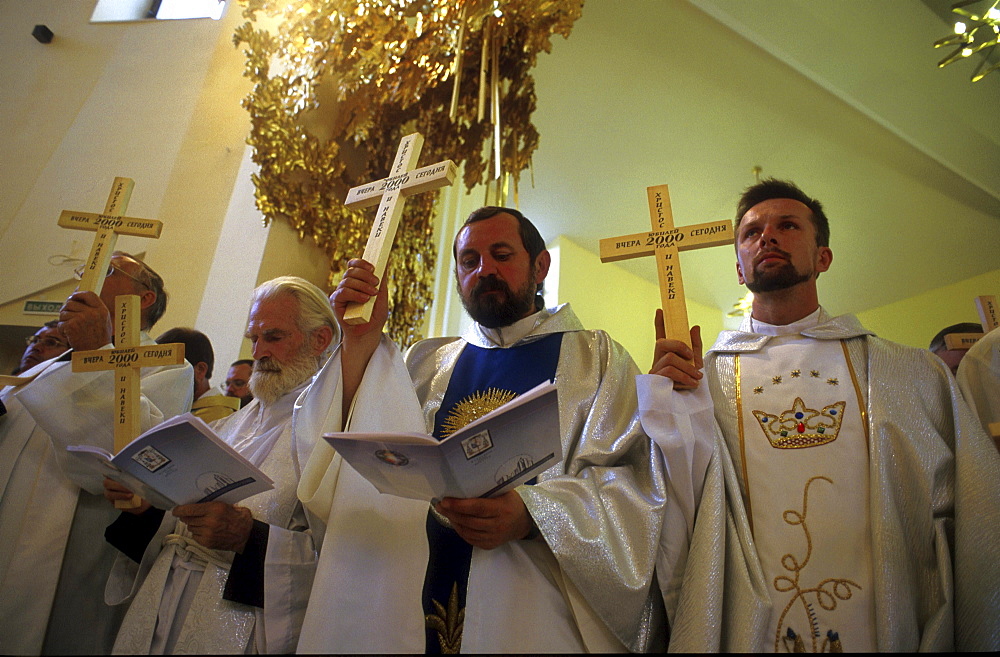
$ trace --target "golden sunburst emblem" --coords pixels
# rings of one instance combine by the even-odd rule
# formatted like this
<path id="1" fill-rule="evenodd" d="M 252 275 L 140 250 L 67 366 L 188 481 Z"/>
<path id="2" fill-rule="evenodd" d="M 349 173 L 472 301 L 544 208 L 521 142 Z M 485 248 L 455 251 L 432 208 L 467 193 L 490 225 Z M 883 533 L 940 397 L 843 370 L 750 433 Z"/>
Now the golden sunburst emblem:
<path id="1" fill-rule="evenodd" d="M 467 425 L 515 398 L 517 394 L 511 391 L 494 388 L 490 388 L 471 394 L 455 404 L 442 424 L 442 439 L 446 438 Z"/>

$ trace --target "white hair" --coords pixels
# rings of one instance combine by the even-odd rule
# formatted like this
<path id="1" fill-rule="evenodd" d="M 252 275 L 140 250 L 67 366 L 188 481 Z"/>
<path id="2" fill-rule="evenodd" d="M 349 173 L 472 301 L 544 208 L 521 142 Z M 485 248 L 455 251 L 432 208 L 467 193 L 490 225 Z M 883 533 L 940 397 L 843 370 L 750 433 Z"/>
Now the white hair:
<path id="1" fill-rule="evenodd" d="M 340 340 L 340 332 L 333 309 L 325 293 L 315 285 L 303 278 L 292 276 L 282 276 L 262 283 L 253 291 L 251 307 L 265 300 L 288 294 L 298 300 L 299 312 L 295 323 L 306 336 L 323 326 L 328 326 L 332 329 L 333 338 L 328 348 L 321 356 L 321 364 Z"/>

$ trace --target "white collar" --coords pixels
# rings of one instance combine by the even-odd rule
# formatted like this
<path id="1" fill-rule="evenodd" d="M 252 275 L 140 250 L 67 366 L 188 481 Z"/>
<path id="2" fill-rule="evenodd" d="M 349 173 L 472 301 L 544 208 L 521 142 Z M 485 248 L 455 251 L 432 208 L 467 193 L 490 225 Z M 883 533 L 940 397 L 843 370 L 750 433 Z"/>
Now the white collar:
<path id="1" fill-rule="evenodd" d="M 476 323 L 476 328 L 480 334 L 490 342 L 502 348 L 515 344 L 535 330 L 538 324 L 549 315 L 543 311 L 538 311 L 510 325 L 491 329 Z"/>
<path id="2" fill-rule="evenodd" d="M 764 335 L 777 336 L 799 334 L 808 329 L 818 325 L 824 312 L 821 307 L 817 307 L 817 309 L 805 317 L 789 324 L 781 325 L 774 325 L 766 323 L 749 316 L 749 332 Z"/>

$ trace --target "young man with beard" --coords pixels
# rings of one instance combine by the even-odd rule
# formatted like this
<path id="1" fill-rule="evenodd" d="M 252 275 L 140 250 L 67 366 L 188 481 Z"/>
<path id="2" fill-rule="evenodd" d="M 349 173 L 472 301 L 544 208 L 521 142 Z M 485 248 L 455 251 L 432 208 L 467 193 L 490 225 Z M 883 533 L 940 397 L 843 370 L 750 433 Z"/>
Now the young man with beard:
<path id="1" fill-rule="evenodd" d="M 721 431 L 729 508 L 728 518 L 699 514 L 691 553 L 725 535 L 731 563 L 745 563 L 745 568 L 689 572 L 672 650 L 831 651 L 997 650 L 1000 646 L 1000 610 L 995 603 L 1000 584 L 1000 535 L 996 530 L 1000 508 L 1000 457 L 970 414 L 944 364 L 929 352 L 880 340 L 850 315 L 831 317 L 818 303 L 817 276 L 830 268 L 829 226 L 821 204 L 790 183 L 767 179 L 744 192 L 737 210 L 736 245 L 738 279 L 754 293 L 752 312 L 737 331 L 723 331 L 702 362 L 698 327 L 692 330 L 693 351 L 677 340 L 657 339 L 652 372 L 696 389 L 674 391 L 668 381 L 652 392 L 661 407 L 681 414 L 687 409 L 693 436 Z M 720 618 L 715 636 L 688 634 L 688 623 L 703 624 L 705 618 Z M 651 438 L 674 428 L 643 422 Z M 639 388 L 661 385 L 665 379 L 654 376 L 639 378 Z"/>
<path id="2" fill-rule="evenodd" d="M 297 277 L 283 277 L 266 282 L 255 289 L 246 336 L 253 343 L 254 369 L 249 382 L 255 401 L 214 425 L 217 434 L 275 481 L 275 488 L 234 505 L 214 502 L 177 506 L 169 512 L 144 507 L 122 514 L 105 536 L 121 551 L 108 585 L 108 603 L 132 602 L 115 645 L 116 653 L 165 654 L 176 652 L 236 654 L 247 652 L 273 653 L 294 651 L 314 571 L 316 551 L 308 518 L 295 496 L 302 462 L 307 454 L 292 429 L 298 415 L 295 403 L 326 359 L 337 332 L 335 316 L 322 290 Z M 105 496 L 110 502 L 131 495 L 120 485 L 105 479 Z"/>
<path id="3" fill-rule="evenodd" d="M 339 318 L 348 304 L 378 296 L 370 324 L 342 326 L 343 414 L 350 430 L 420 430 L 444 437 L 446 423 L 463 425 L 475 417 L 467 408 L 472 400 L 485 400 L 490 409 L 550 378 L 557 382 L 564 460 L 517 489 L 492 499 L 444 499 L 430 509 L 427 503 L 381 495 L 329 449 L 316 448 L 299 491 L 308 507 L 328 511 L 328 529 L 299 652 L 562 652 L 643 650 L 664 641 L 659 592 L 652 585 L 656 543 L 662 523 L 665 489 L 662 471 L 653 466 L 654 449 L 638 424 L 633 383 L 637 370 L 629 355 L 603 332 L 585 330 L 567 305 L 544 310 L 539 293 L 551 259 L 536 228 L 516 210 L 488 206 L 473 213 L 458 233 L 454 247 L 459 295 L 475 323 L 462 337 L 419 341 L 406 355 L 404 368 L 394 345 L 381 335 L 387 313 L 386 290 L 365 261 L 354 260 L 331 298 Z"/>

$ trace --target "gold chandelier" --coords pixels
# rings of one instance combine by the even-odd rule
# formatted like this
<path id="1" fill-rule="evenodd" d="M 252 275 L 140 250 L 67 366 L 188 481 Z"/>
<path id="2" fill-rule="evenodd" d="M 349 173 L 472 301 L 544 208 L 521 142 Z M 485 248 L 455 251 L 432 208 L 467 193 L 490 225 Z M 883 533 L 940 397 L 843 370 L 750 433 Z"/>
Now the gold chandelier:
<path id="1" fill-rule="evenodd" d="M 1000 44 L 1000 0 L 966 0 L 952 4 L 952 11 L 965 19 L 956 21 L 953 34 L 933 42 L 935 48 L 957 46 L 952 52 L 938 63 L 938 67 L 943 67 L 956 61 L 967 58 L 978 52 L 990 50 Z M 985 52 L 982 60 L 973 73 L 971 81 L 975 82 L 1000 67 L 1000 61 L 990 63 L 987 55 L 997 51 Z M 988 4 L 989 8 L 981 13 L 967 9 L 971 4 L 984 6 Z"/>

